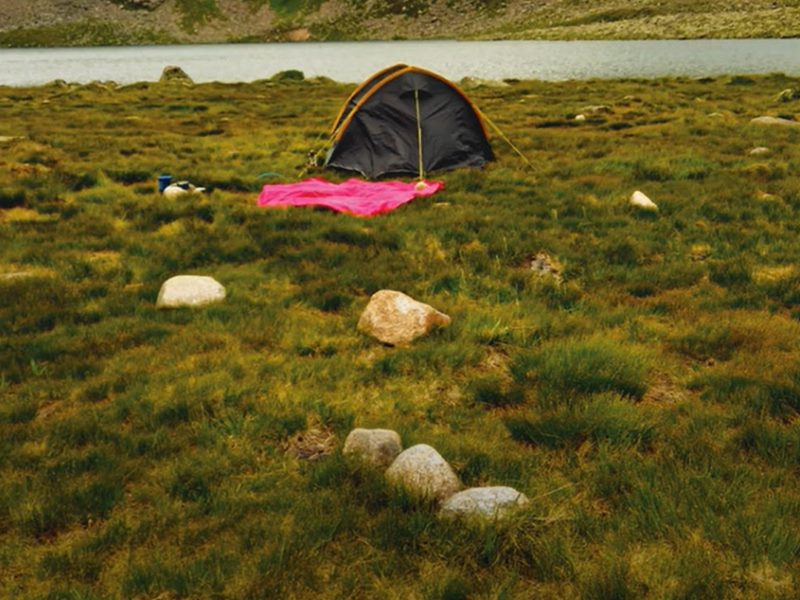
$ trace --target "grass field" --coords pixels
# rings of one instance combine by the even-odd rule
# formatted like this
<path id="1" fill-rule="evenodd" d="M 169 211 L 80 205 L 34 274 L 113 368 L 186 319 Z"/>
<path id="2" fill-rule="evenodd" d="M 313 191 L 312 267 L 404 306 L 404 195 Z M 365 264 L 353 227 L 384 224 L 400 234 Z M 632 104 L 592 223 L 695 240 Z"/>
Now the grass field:
<path id="1" fill-rule="evenodd" d="M 369 221 L 318 210 L 263 210 L 254 205 L 262 183 L 296 179 L 351 87 L 323 81 L 277 83 L 0 88 L 1 135 L 0 162 L 0 597 L 78 600 L 113 598 L 587 598 L 787 598 L 796 593 L 800 563 L 800 321 L 800 130 L 752 126 L 749 119 L 764 114 L 800 117 L 800 101 L 778 102 L 777 95 L 800 81 L 774 77 L 525 83 L 471 92 L 473 99 L 534 162 L 531 171 L 495 136 L 496 161 L 486 168 L 441 174 L 445 191 Z M 426 442 L 439 450 L 467 485 L 512 485 L 532 498 L 529 508 L 508 522 L 477 528 L 439 521 L 434 506 L 399 497 L 376 475 L 344 460 L 340 444 L 354 426 L 396 429 L 407 446 Z M 355 330 L 370 294 L 382 288 L 401 290 L 451 315 L 452 325 L 404 349 L 384 347 Z M 160 311 L 153 306 L 161 283 L 175 274 L 209 274 L 227 286 L 227 301 L 204 309 Z M 317 461 L 299 460 L 291 450 L 299 432 L 335 433 L 334 453 Z M 212 188 L 206 196 L 168 201 L 155 193 L 155 178 L 163 172 Z M 564 283 L 539 279 L 527 265 L 542 250 L 562 264 Z M 659 204 L 659 214 L 638 214 L 626 204 L 637 188 Z M 573 120 L 588 105 L 607 105 L 611 110 Z M 757 145 L 769 148 L 768 155 L 748 155 Z"/>

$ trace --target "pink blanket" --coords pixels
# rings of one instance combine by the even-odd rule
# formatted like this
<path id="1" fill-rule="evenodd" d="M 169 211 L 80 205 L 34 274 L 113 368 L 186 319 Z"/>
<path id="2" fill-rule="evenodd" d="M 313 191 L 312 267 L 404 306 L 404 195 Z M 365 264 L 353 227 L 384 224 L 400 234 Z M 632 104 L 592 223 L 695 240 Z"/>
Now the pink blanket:
<path id="1" fill-rule="evenodd" d="M 340 184 L 331 183 L 321 179 L 314 178 L 305 181 L 289 184 L 265 185 L 258 199 L 258 205 L 270 207 L 297 206 L 323 206 L 339 212 L 344 212 L 359 216 L 371 216 L 392 211 L 417 197 L 432 195 L 444 187 L 443 182 L 421 182 L 417 183 L 389 182 L 371 182 L 355 179 L 350 179 Z"/>

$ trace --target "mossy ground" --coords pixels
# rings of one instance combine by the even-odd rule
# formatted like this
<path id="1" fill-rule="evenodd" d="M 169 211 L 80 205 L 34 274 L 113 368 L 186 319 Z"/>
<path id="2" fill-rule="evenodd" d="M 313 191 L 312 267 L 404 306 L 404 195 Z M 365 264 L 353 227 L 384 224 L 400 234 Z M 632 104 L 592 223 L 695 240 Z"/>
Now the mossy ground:
<path id="1" fill-rule="evenodd" d="M 748 125 L 758 114 L 800 114 L 800 102 L 777 103 L 778 92 L 799 82 L 779 76 L 645 81 L 516 82 L 506 89 L 480 89 L 471 96 L 535 163 L 532 172 L 496 137 L 497 161 L 486 168 L 441 174 L 446 191 L 369 221 L 319 210 L 262 210 L 254 205 L 261 183 L 295 179 L 351 88 L 328 82 L 58 87 L 0 89 L 3 137 L 0 171 L 0 595 L 12 598 L 786 598 L 796 590 L 800 557 L 800 429 L 800 241 L 800 131 Z M 406 444 L 431 443 L 451 462 L 466 485 L 512 485 L 533 499 L 528 511 L 506 524 L 473 529 L 438 521 L 433 506 L 416 504 L 387 490 L 381 478 L 342 460 L 340 443 L 353 426 L 394 428 Z M 355 330 L 370 293 L 382 288 L 401 290 L 452 315 L 452 326 L 404 349 L 385 348 Z M 198 310 L 157 311 L 153 304 L 162 281 L 180 272 L 212 275 L 228 288 L 226 302 Z M 337 451 L 314 462 L 286 450 L 295 433 L 309 429 L 337 435 Z M 155 178 L 164 172 L 211 188 L 209 195 L 168 201 L 155 193 Z M 562 264 L 564 283 L 540 281 L 526 265 L 541 250 Z M 633 189 L 642 189 L 661 206 L 658 215 L 639 215 L 625 204 Z M 612 107 L 580 124 L 572 118 L 588 104 Z M 771 148 L 768 156 L 748 156 L 755 145 Z"/>

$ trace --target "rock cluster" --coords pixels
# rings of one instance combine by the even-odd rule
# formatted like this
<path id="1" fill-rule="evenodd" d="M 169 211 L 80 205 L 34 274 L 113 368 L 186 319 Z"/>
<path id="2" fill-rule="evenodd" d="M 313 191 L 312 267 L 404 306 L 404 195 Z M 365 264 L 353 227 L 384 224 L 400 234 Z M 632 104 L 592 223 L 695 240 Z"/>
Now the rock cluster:
<path id="1" fill-rule="evenodd" d="M 417 499 L 439 502 L 440 508 L 439 517 L 448 519 L 459 518 L 483 522 L 490 522 L 507 517 L 515 511 L 528 505 L 529 501 L 525 495 L 512 488 L 503 486 L 470 488 L 462 491 L 462 484 L 454 470 L 434 448 L 426 444 L 418 444 L 403 451 L 399 435 L 394 431 L 382 429 L 364 429 L 359 428 L 350 432 L 344 444 L 343 454 L 371 468 L 386 469 L 385 478 L 390 485 Z"/>

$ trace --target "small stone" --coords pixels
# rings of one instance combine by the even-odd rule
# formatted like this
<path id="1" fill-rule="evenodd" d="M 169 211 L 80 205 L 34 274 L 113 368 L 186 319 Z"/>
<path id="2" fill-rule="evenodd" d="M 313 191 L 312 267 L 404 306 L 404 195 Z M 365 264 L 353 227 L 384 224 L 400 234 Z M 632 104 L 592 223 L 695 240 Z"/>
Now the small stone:
<path id="1" fill-rule="evenodd" d="M 581 109 L 581 112 L 585 114 L 609 114 L 613 112 L 610 106 L 606 105 L 590 105 Z"/>
<path id="2" fill-rule="evenodd" d="M 358 324 L 358 329 L 386 344 L 397 346 L 408 345 L 415 339 L 428 333 L 435 327 L 444 327 L 450 324 L 450 317 L 438 311 L 429 305 L 417 301 L 401 292 L 390 290 L 382 290 L 373 294 L 367 306 L 361 315 Z"/>
<path id="3" fill-rule="evenodd" d="M 645 210 L 654 212 L 658 211 L 658 206 L 648 197 L 642 192 L 637 190 L 632 195 L 630 199 L 630 205 Z"/>
<path id="4" fill-rule="evenodd" d="M 756 147 L 748 151 L 748 155 L 753 156 L 762 156 L 770 154 L 770 149 L 766 147 Z"/>
<path id="5" fill-rule="evenodd" d="M 585 115 L 583 114 L 578 114 L 578 115 L 574 117 L 574 120 L 578 122 L 585 122 L 587 119 Z"/>
<path id="6" fill-rule="evenodd" d="M 772 202 L 779 202 L 783 200 L 779 196 L 759 190 L 756 193 L 756 198 L 761 201 Z"/>
<path id="7" fill-rule="evenodd" d="M 384 469 L 389 466 L 402 451 L 402 444 L 399 434 L 395 431 L 383 429 L 371 429 L 355 428 L 347 437 L 344 444 L 343 455 L 351 456 L 367 464 Z"/>
<path id="8" fill-rule="evenodd" d="M 197 307 L 224 300 L 227 291 L 221 284 L 211 277 L 205 276 L 179 275 L 169 279 L 162 284 L 156 304 L 157 308 L 192 307 Z"/>
<path id="9" fill-rule="evenodd" d="M 461 484 L 456 474 L 442 456 L 431 446 L 424 444 L 419 444 L 408 449 L 399 454 L 384 475 L 389 483 L 401 488 L 414 497 L 441 501 L 457 492 L 461 489 Z"/>
<path id="10" fill-rule="evenodd" d="M 442 505 L 439 515 L 443 518 L 473 518 L 485 521 L 499 520 L 508 516 L 515 511 L 529 504 L 529 500 L 525 495 L 511 487 L 503 486 L 485 487 L 470 488 L 457 493 L 446 499 Z"/>
<path id="11" fill-rule="evenodd" d="M 788 119 L 769 116 L 761 116 L 751 120 L 752 124 L 771 126 L 796 127 L 800 127 L 800 122 Z"/>

